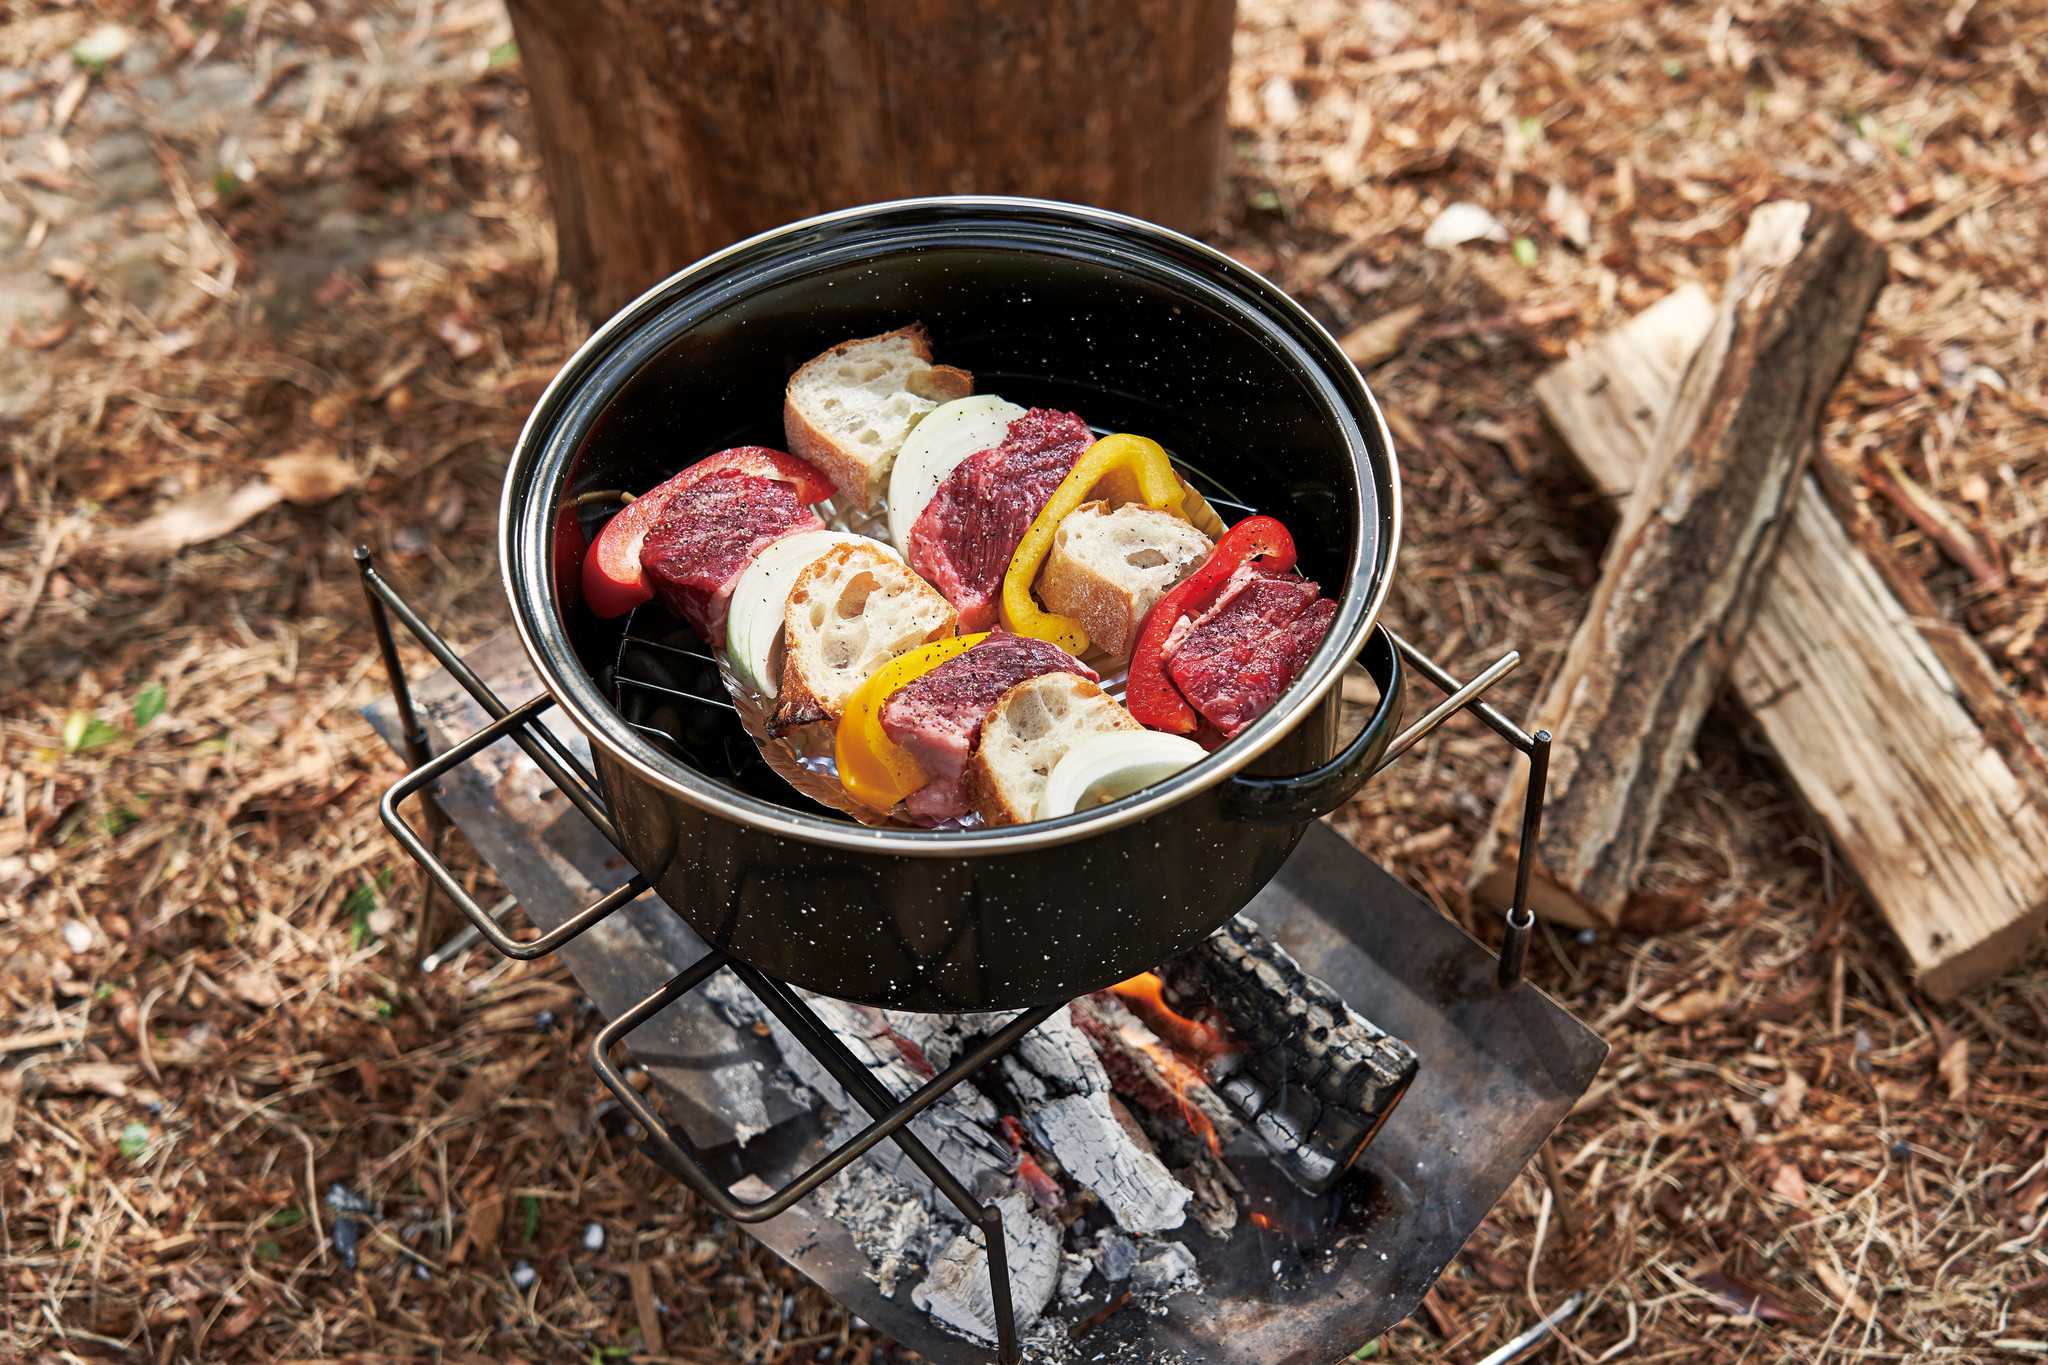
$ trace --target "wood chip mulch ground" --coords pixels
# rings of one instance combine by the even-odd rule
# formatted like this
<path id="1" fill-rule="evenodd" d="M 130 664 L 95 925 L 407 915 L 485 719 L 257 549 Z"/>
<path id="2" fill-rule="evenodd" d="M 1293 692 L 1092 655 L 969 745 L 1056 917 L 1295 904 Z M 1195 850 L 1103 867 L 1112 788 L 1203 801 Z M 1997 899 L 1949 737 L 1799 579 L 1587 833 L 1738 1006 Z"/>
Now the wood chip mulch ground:
<path id="1" fill-rule="evenodd" d="M 0 1359 L 32 1361 L 877 1361 L 906 1358 L 660 1177 L 607 1113 L 581 1054 L 598 1022 L 560 967 L 508 968 L 474 952 L 429 978 L 405 969 L 418 885 L 372 812 L 398 767 L 357 715 L 381 682 L 347 552 L 360 540 L 459 642 L 481 641 L 504 619 L 492 547 L 497 481 L 527 406 L 590 327 L 554 274 L 516 50 L 496 5 L 179 1 L 137 9 L 19 0 L 0 23 L 1 422 L 0 557 Z M 1585 602 L 1608 526 L 1532 405 L 1529 382 L 1568 349 L 1690 279 L 1712 286 L 1752 207 L 1787 195 L 1839 201 L 1889 246 L 1893 278 L 1826 420 L 1823 443 L 1945 612 L 1977 635 L 2036 717 L 2048 712 L 2048 10 L 1986 3 L 1336 3 L 1245 0 L 1231 98 L 1235 169 L 1211 239 L 1280 282 L 1338 332 L 1391 317 L 1371 378 L 1403 446 L 1409 517 L 1393 619 L 1461 672 L 1520 647 L 1507 709 L 1530 706 Z M 1995 985 L 1943 1006 L 1917 995 L 1892 944 L 1731 709 L 1711 716 L 1623 933 L 1540 933 L 1533 972 L 1615 1046 L 1596 1087 L 1411 1320 L 1353 1358 L 1472 1361 L 1583 1287 L 1555 1361 L 2011 1360 L 2048 1352 L 2048 997 L 2036 954 Z M 1494 740 L 1455 724 L 1341 814 L 1341 829 L 1484 936 L 1459 887 L 1505 770 Z M 1429 249 L 1424 232 L 1457 201 L 1486 210 L 1502 238 Z M 1905 480 L 1940 511 L 1932 539 L 1893 500 Z"/>

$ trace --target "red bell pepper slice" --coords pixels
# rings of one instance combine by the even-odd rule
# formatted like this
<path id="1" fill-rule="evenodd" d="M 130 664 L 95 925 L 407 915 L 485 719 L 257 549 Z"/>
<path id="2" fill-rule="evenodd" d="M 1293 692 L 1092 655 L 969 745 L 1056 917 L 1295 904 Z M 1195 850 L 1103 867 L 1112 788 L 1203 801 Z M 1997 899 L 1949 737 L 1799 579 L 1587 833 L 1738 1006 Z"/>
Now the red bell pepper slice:
<path id="1" fill-rule="evenodd" d="M 1133 718 L 1149 728 L 1179 734 L 1193 734 L 1202 721 L 1167 674 L 1160 654 L 1168 637 L 1183 616 L 1198 616 L 1211 604 L 1236 570 L 1255 558 L 1264 557 L 1266 569 L 1281 574 L 1294 568 L 1296 548 L 1284 525 L 1270 516 L 1251 516 L 1227 530 L 1201 567 L 1162 597 L 1146 617 L 1133 652 L 1126 689 L 1125 706 Z"/>
<path id="2" fill-rule="evenodd" d="M 640 565 L 643 542 L 671 500 L 679 492 L 716 473 L 737 472 L 790 484 L 804 503 L 818 503 L 832 496 L 835 490 L 829 479 L 809 462 L 783 452 L 757 446 L 732 448 L 700 460 L 630 503 L 608 521 L 582 562 L 582 584 L 585 601 L 596 615 L 607 618 L 622 615 L 654 595 Z"/>

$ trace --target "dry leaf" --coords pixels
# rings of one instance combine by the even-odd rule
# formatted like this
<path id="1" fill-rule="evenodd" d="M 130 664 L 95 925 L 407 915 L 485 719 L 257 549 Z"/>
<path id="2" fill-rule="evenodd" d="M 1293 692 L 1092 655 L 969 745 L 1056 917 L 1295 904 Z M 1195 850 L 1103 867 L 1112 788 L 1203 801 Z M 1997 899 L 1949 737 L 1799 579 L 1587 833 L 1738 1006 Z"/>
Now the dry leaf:
<path id="1" fill-rule="evenodd" d="M 522 1075 L 538 1058 L 538 1054 L 529 1053 L 509 1059 L 481 1066 L 471 1073 L 450 1111 L 452 1116 L 463 1116 L 482 1112 L 494 1105 L 514 1088 Z"/>
<path id="2" fill-rule="evenodd" d="M 1755 1107 L 1745 1102 L 1723 1099 L 1724 1106 L 1745 1140 L 1755 1140 L 1759 1133 Z"/>
<path id="3" fill-rule="evenodd" d="M 1725 980 L 1719 987 L 1694 990 L 1649 1011 L 1655 1018 L 1667 1024 L 1681 1025 L 1699 1022 L 1720 1012 L 1726 1005 L 1730 992 L 1728 984 Z"/>
<path id="4" fill-rule="evenodd" d="M 275 506 L 284 495 L 273 483 L 258 479 L 228 494 L 219 488 L 207 489 L 180 501 L 131 528 L 107 536 L 101 547 L 109 557 L 129 559 L 165 559 L 188 547 L 228 535 L 259 514 Z"/>
<path id="5" fill-rule="evenodd" d="M 1347 332 L 1338 343 L 1346 356 L 1361 370 L 1369 369 L 1383 362 L 1398 352 L 1407 334 L 1424 313 L 1422 305 L 1416 304 L 1394 310 Z"/>
<path id="6" fill-rule="evenodd" d="M 1950 1041 L 1942 1052 L 1936 1069 L 1947 1085 L 1949 1100 L 1956 1101 L 1963 1099 L 1967 1093 L 1970 1081 L 1967 1039 L 1959 1036 Z"/>
<path id="7" fill-rule="evenodd" d="M 351 465 L 337 457 L 309 452 L 294 452 L 270 460 L 265 466 L 265 478 L 292 502 L 306 506 L 318 505 L 355 486 L 358 481 L 358 474 Z"/>
<path id="8" fill-rule="evenodd" d="M 1719 1271 L 1697 1274 L 1693 1280 L 1726 1311 L 1738 1316 L 1803 1325 L 1807 1319 L 1769 1291 L 1739 1278 Z"/>
<path id="9" fill-rule="evenodd" d="M 330 430 L 337 426 L 348 414 L 353 402 L 352 395 L 346 392 L 338 392 L 325 395 L 315 401 L 310 407 L 309 416 L 313 424 L 321 430 Z"/>
<path id="10" fill-rule="evenodd" d="M 257 968 L 241 968 L 227 974 L 222 982 L 237 999 L 261 1008 L 269 1008 L 279 1003 L 281 994 L 277 981 L 269 971 Z"/>
<path id="11" fill-rule="evenodd" d="M 445 533 L 452 533 L 460 526 L 466 509 L 465 491 L 460 483 L 450 479 L 445 487 L 430 498 L 426 509 L 428 517 L 435 527 Z"/>
<path id="12" fill-rule="evenodd" d="M 1467 1244 L 1462 1253 L 1468 1263 L 1483 1281 L 1497 1290 L 1510 1290 L 1520 1287 L 1523 1281 L 1522 1273 L 1482 1248 L 1474 1244 Z"/>
<path id="13" fill-rule="evenodd" d="M 1591 235 L 1591 219 L 1582 197 L 1573 194 L 1561 183 L 1553 182 L 1549 187 L 1545 204 L 1544 215 L 1562 237 L 1582 251 L 1589 247 Z"/>
<path id="14" fill-rule="evenodd" d="M 1875 1307 L 1857 1294 L 1836 1268 L 1826 1262 L 1816 1262 L 1813 1267 L 1816 1276 L 1827 1290 L 1844 1308 L 1867 1325 L 1875 1315 Z"/>
<path id="15" fill-rule="evenodd" d="M 2031 1222 L 2044 1201 L 2048 1201 L 2048 1170 L 2034 1176 L 2016 1190 L 2007 1192 L 2011 1203 L 2010 1213 L 2026 1224 L 2024 1230 L 2031 1230 Z"/>
<path id="16" fill-rule="evenodd" d="M 1789 1127 L 1798 1119 L 1809 1086 L 1802 1074 L 1788 1068 L 1773 1108 L 1773 1113 L 1777 1128 Z"/>
<path id="17" fill-rule="evenodd" d="M 1773 1176 L 1770 1186 L 1771 1191 L 1790 1202 L 1804 1207 L 1810 1204 L 1808 1189 L 1803 1173 L 1796 1164 L 1788 1162 L 1780 1165 Z"/>
<path id="18" fill-rule="evenodd" d="M 1924 1089 L 1924 1084 L 1917 1082 L 1907 1082 L 1885 1077 L 1877 1080 L 1874 1085 L 1875 1093 L 1888 1104 L 1906 1106 L 1917 1103 Z"/>
<path id="19" fill-rule="evenodd" d="M 1678 892 L 1644 892 L 1631 895 L 1623 908 L 1617 927 L 1631 934 L 1660 934 L 1674 932 L 1705 921 L 1708 912 L 1699 888 Z"/>
<path id="20" fill-rule="evenodd" d="M 127 1098 L 136 1093 L 130 1083 L 139 1076 L 141 1069 L 138 1065 L 115 1063 L 80 1063 L 68 1066 L 40 1068 L 32 1073 L 35 1082 L 47 1090 L 62 1093 L 92 1092 L 118 1099 Z"/>
<path id="21" fill-rule="evenodd" d="M 1505 227 L 1486 209 L 1468 201 L 1459 201 L 1451 204 L 1441 211 L 1425 231 L 1422 245 L 1434 249 L 1445 249 L 1475 240 L 1506 242 L 1509 236 Z"/>
<path id="22" fill-rule="evenodd" d="M 494 1246 L 502 1229 L 504 1210 L 503 1192 L 493 1189 L 482 1194 L 470 1205 L 464 1234 L 469 1246 L 481 1250 Z M 451 1260 L 460 1259 L 452 1256 Z"/>
<path id="23" fill-rule="evenodd" d="M 447 345 L 456 360 L 468 359 L 481 351 L 485 344 L 484 338 L 453 312 L 442 317 L 435 327 L 435 335 Z"/>
<path id="24" fill-rule="evenodd" d="M 46 271 L 74 291 L 82 292 L 91 288 L 94 280 L 93 271 L 83 263 L 66 259 L 55 259 L 46 264 Z"/>

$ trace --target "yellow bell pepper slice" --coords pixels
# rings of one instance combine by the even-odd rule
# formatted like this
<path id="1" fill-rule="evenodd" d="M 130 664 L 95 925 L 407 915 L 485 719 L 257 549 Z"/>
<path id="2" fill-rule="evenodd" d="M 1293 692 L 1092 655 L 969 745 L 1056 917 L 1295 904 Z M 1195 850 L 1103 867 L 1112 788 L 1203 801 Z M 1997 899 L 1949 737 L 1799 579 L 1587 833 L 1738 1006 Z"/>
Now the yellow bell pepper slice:
<path id="1" fill-rule="evenodd" d="M 864 804 L 884 813 L 928 782 L 930 778 L 914 756 L 886 736 L 879 715 L 888 698 L 902 687 L 987 638 L 987 632 L 932 641 L 898 657 L 876 672 L 855 692 L 842 715 L 835 737 L 835 758 L 839 780 L 846 791 Z"/>
<path id="2" fill-rule="evenodd" d="M 1136 435 L 1114 434 L 1096 441 L 1080 458 L 1026 532 L 1005 572 L 1001 608 L 1003 623 L 1013 633 L 1049 641 L 1077 658 L 1088 648 L 1089 639 L 1079 620 L 1040 609 L 1031 588 L 1050 550 L 1059 522 L 1083 503 L 1103 484 L 1108 495 L 1120 502 L 1136 502 L 1183 517 L 1184 488 L 1163 448 L 1155 441 Z"/>

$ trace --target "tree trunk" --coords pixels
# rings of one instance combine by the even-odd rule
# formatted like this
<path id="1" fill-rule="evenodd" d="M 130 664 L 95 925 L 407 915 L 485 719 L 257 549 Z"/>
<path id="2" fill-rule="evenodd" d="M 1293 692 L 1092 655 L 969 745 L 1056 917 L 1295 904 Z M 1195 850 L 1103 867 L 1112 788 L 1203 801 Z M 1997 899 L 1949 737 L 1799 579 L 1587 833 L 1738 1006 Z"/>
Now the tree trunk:
<path id="1" fill-rule="evenodd" d="M 1202 226 L 1221 183 L 1234 0 L 1038 0 L 586 0 L 509 0 L 557 223 L 561 271 L 600 317 L 685 265 L 729 243 L 793 220 L 862 203 L 929 194 L 1014 194 L 1092 203 L 1191 232 Z"/>

